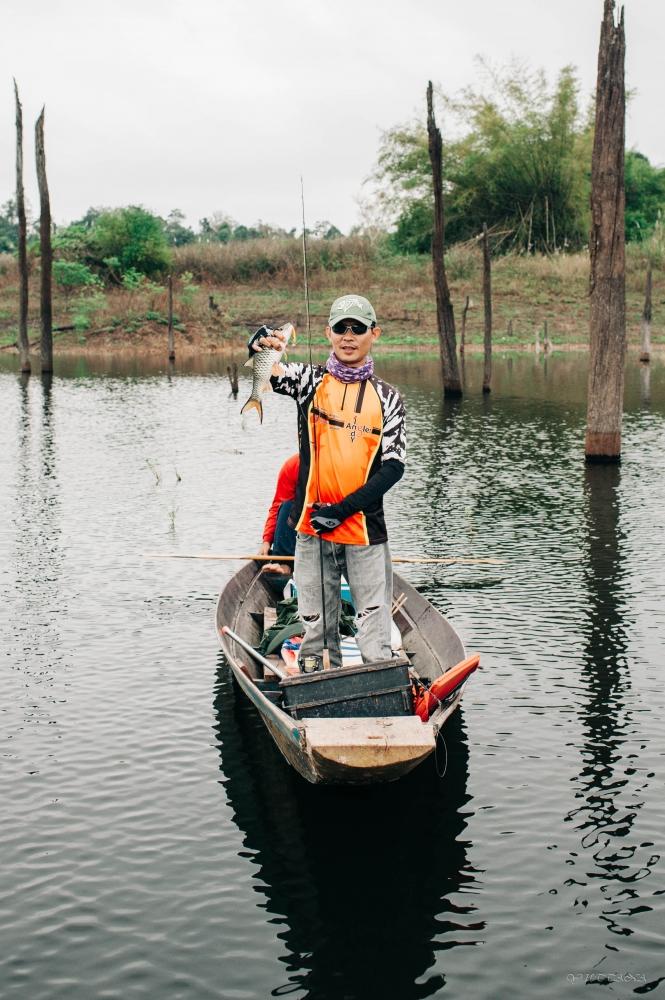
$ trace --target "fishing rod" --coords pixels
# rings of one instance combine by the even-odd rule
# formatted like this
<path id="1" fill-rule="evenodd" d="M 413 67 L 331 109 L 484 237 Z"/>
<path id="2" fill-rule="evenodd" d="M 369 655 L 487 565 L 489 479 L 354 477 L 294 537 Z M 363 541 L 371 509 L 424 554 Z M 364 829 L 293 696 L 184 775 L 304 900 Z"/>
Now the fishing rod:
<path id="1" fill-rule="evenodd" d="M 294 556 L 270 554 L 266 555 L 247 553 L 184 553 L 162 552 L 145 552 L 143 558 L 160 559 L 190 559 L 228 561 L 251 561 L 269 563 L 284 563 L 289 564 L 294 562 Z M 438 557 L 426 556 L 393 556 L 391 562 L 398 564 L 432 564 L 451 565 L 455 564 L 468 565 L 503 565 L 505 561 L 490 557 Z"/>
<path id="2" fill-rule="evenodd" d="M 315 385 L 312 351 L 310 304 L 308 278 L 306 226 L 304 190 L 304 182 L 301 174 L 302 238 L 304 286 L 311 387 L 312 439 L 314 448 L 316 503 L 320 503 L 319 469 L 318 450 L 317 415 L 314 401 L 316 389 Z M 322 537 L 319 533 L 319 559 L 321 602 L 323 637 L 322 661 L 323 669 L 328 671 L 331 667 L 330 654 L 328 644 L 324 566 L 324 542 Z M 307 432 L 309 436 L 309 415 L 305 413 Z M 306 503 L 307 497 L 305 492 L 304 503 Z"/>

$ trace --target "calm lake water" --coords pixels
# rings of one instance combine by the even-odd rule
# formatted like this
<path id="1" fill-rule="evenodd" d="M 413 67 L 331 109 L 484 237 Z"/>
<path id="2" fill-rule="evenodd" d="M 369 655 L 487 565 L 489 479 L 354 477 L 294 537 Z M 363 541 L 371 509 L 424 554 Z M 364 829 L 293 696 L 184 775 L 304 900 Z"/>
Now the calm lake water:
<path id="1" fill-rule="evenodd" d="M 404 574 L 449 616 L 483 664 L 467 688 L 462 711 L 446 730 L 447 772 L 439 779 L 432 760 L 396 785 L 366 790 L 312 788 L 289 769 L 232 682 L 218 649 L 213 619 L 216 599 L 234 564 L 145 559 L 145 551 L 250 551 L 257 544 L 278 468 L 295 446 L 295 411 L 288 399 L 268 398 L 264 425 L 238 415 L 249 382 L 231 399 L 222 358 L 165 366 L 130 360 L 59 360 L 53 381 L 20 380 L 6 359 L 0 371 L 0 803 L 0 997 L 36 1000 L 262 998 L 286 996 L 324 1000 L 450 998 L 555 998 L 587 995 L 586 982 L 610 996 L 665 995 L 665 745 L 664 734 L 665 365 L 628 365 L 622 466 L 584 468 L 586 358 L 574 355 L 498 357 L 493 394 L 483 399 L 479 359 L 467 363 L 470 392 L 462 402 L 442 402 L 436 362 L 422 354 L 403 360 L 379 355 L 380 372 L 402 388 L 408 408 L 409 471 L 386 503 L 394 553 L 498 556 L 503 566 L 409 567 Z"/>

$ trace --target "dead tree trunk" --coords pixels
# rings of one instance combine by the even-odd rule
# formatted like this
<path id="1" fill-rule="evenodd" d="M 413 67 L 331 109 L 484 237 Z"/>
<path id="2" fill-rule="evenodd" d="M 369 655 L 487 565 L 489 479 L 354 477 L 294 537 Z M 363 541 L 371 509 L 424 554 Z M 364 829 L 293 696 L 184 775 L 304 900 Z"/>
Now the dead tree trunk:
<path id="1" fill-rule="evenodd" d="M 625 325 L 625 241 L 624 218 L 625 81 L 624 76 L 625 50 L 624 15 L 621 7 L 617 25 L 614 18 L 615 0 L 605 0 L 599 48 L 594 141 L 592 161 L 590 256 L 590 351 L 585 456 L 587 462 L 616 462 L 620 460 L 626 338 Z"/>
<path id="2" fill-rule="evenodd" d="M 168 280 L 168 336 L 167 340 L 168 346 L 168 357 L 169 361 L 175 360 L 174 332 L 173 325 L 173 277 L 169 273 Z"/>
<path id="3" fill-rule="evenodd" d="M 647 272 L 645 294 L 645 299 L 641 321 L 641 349 L 639 360 L 645 362 L 650 362 L 651 344 L 652 299 L 652 263 L 650 260 L 647 267 Z"/>
<path id="4" fill-rule="evenodd" d="M 22 111 L 17 84 L 14 79 L 16 110 L 16 206 L 18 225 L 18 259 L 19 281 L 19 349 L 20 371 L 27 374 L 31 373 L 31 364 L 29 354 L 28 319 L 29 286 L 28 281 L 27 242 L 27 231 L 23 179 L 23 134 Z"/>
<path id="5" fill-rule="evenodd" d="M 437 314 L 440 354 L 445 396 L 458 397 L 462 395 L 462 386 L 457 359 L 454 313 L 445 269 L 444 254 L 444 217 L 442 171 L 442 143 L 441 134 L 436 125 L 433 108 L 432 84 L 430 80 L 427 90 L 427 122 L 429 142 L 429 152 L 433 176 L 434 204 L 434 230 L 432 244 L 433 272 L 437 306 Z"/>
<path id="6" fill-rule="evenodd" d="M 557 242 L 556 231 L 555 218 L 554 207 L 552 207 L 551 217 L 552 227 L 552 234 L 553 250 L 556 254 L 557 248 Z"/>
<path id="7" fill-rule="evenodd" d="M 466 340 L 466 330 L 467 316 L 470 305 L 470 298 L 467 294 L 465 298 L 465 303 L 462 312 L 462 324 L 459 350 L 460 358 L 463 358 L 465 352 Z"/>
<path id="8" fill-rule="evenodd" d="M 238 367 L 236 362 L 231 365 L 227 366 L 227 372 L 233 397 L 236 398 L 238 391 Z"/>
<path id="9" fill-rule="evenodd" d="M 483 286 L 484 308 L 484 370 L 482 392 L 488 394 L 491 390 L 492 354 L 492 301 L 491 278 L 491 265 L 487 224 L 483 223 L 483 230 L 482 245 L 483 251 Z"/>
<path id="10" fill-rule="evenodd" d="M 40 245 L 41 267 L 40 309 L 41 321 L 41 339 L 40 348 L 42 372 L 53 372 L 52 316 L 52 257 L 50 201 L 47 181 L 44 142 L 44 118 L 45 108 L 43 108 L 36 123 L 35 132 L 36 162 L 40 201 Z"/>
<path id="11" fill-rule="evenodd" d="M 651 367 L 649 364 L 642 364 L 640 367 L 640 393 L 642 406 L 646 407 L 650 406 L 651 400 L 651 391 L 650 387 Z"/>

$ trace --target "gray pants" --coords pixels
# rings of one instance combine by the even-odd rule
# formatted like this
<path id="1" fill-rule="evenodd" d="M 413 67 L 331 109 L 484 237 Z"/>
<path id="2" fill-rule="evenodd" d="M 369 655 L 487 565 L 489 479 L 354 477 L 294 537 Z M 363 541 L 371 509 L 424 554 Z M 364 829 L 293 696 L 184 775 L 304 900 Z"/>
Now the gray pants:
<path id="1" fill-rule="evenodd" d="M 304 624 L 304 636 L 300 655 L 314 654 L 321 656 L 324 644 L 323 621 L 321 601 L 321 556 L 323 563 L 327 639 L 332 668 L 342 667 L 339 632 L 340 604 L 340 579 L 343 574 L 348 581 L 356 611 L 357 641 L 364 662 L 391 659 L 391 641 L 392 566 L 388 544 L 368 545 L 339 545 L 298 531 L 295 555 L 294 577 L 298 592 L 299 612 Z"/>

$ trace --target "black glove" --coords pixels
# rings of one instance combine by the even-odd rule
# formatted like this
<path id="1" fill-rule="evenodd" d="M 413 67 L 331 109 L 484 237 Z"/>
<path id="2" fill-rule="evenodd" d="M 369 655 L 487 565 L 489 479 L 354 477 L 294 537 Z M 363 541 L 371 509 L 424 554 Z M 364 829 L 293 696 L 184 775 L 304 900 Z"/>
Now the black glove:
<path id="1" fill-rule="evenodd" d="M 313 512 L 310 516 L 310 523 L 318 535 L 330 532 L 336 529 L 345 520 L 348 515 L 342 510 L 342 503 L 334 504 L 317 504 L 313 504 Z"/>
<path id="2" fill-rule="evenodd" d="M 272 332 L 267 326 L 262 325 L 255 333 L 251 335 L 247 342 L 249 358 L 254 358 L 257 352 L 254 350 L 253 346 L 257 340 L 262 337 L 269 336 Z"/>

